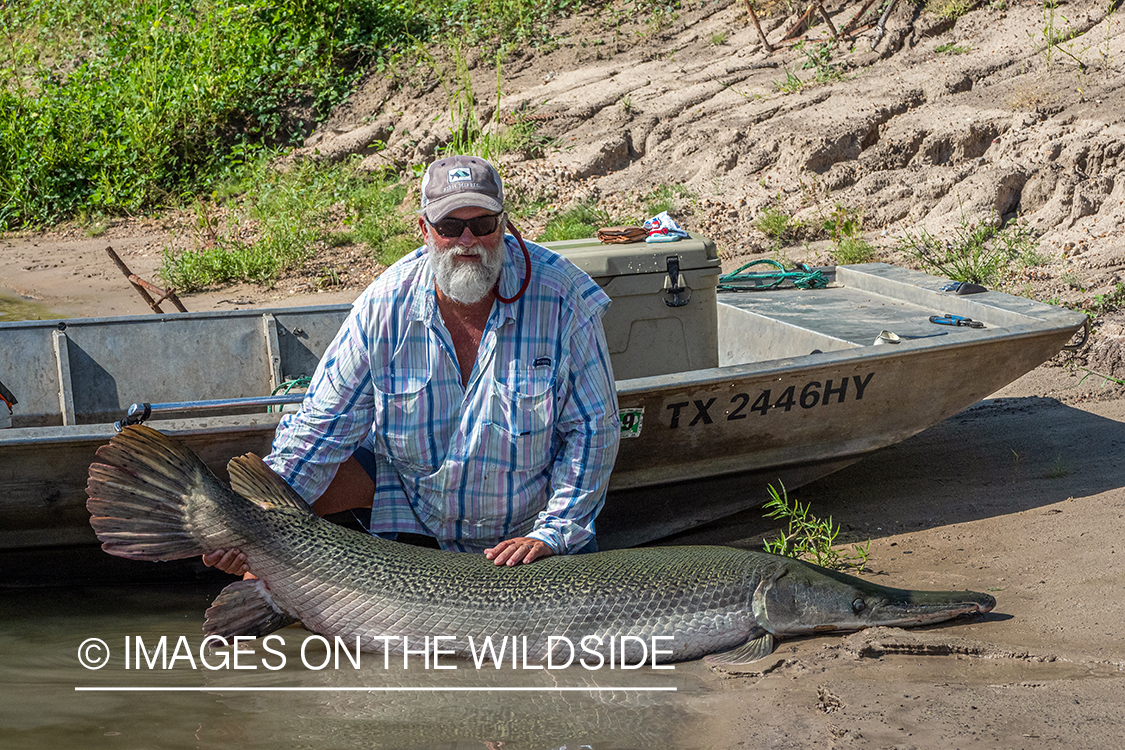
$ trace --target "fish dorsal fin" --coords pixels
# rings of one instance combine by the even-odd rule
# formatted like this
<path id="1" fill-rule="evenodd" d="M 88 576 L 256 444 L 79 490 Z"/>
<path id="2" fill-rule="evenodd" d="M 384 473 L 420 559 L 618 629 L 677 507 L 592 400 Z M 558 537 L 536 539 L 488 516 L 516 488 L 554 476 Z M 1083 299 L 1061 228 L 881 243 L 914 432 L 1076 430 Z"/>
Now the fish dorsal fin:
<path id="1" fill-rule="evenodd" d="M 770 633 L 765 632 L 758 636 L 733 649 L 709 655 L 704 658 L 705 663 L 712 665 L 744 665 L 762 659 L 774 651 L 774 638 Z"/>
<path id="2" fill-rule="evenodd" d="M 308 503 L 299 495 L 256 454 L 248 454 L 230 459 L 227 469 L 230 476 L 232 489 L 263 509 L 280 508 L 292 508 L 311 512 Z"/>

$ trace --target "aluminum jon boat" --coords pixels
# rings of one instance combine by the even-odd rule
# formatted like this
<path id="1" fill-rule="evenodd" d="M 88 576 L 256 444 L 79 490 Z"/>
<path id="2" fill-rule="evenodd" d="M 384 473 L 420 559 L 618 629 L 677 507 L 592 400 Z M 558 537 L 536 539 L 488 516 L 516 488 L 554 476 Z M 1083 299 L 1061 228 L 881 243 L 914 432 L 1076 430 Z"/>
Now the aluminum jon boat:
<path id="1" fill-rule="evenodd" d="M 678 244 L 604 246 L 592 240 L 551 244 L 596 277 L 614 300 L 605 322 L 617 381 L 623 436 L 606 504 L 597 522 L 599 543 L 604 549 L 641 544 L 760 505 L 768 499 L 767 484 L 793 488 L 825 476 L 949 417 L 1006 385 L 1056 354 L 1082 326 L 1085 315 L 995 291 L 966 294 L 943 290 L 950 280 L 880 263 L 826 268 L 827 288 L 716 292 L 720 265 L 713 244 L 695 236 Z M 279 412 L 261 400 L 311 372 L 350 308 L 344 305 L 0 323 L 0 381 L 17 400 L 8 427 L 6 406 L 0 402 L 0 569 L 8 584 L 198 577 L 204 569 L 194 560 L 138 567 L 99 552 L 85 509 L 87 468 L 132 404 L 156 404 L 147 424 L 182 439 L 224 479 L 227 459 L 246 452 L 267 454 Z"/>

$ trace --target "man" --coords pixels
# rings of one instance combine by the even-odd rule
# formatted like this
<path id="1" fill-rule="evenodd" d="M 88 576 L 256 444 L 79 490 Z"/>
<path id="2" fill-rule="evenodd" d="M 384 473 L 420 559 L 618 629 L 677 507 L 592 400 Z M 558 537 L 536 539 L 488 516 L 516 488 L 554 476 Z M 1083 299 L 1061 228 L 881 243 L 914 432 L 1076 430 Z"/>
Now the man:
<path id="1" fill-rule="evenodd" d="M 404 531 L 432 536 L 445 549 L 483 553 L 497 565 L 517 565 L 553 555 L 596 550 L 594 519 L 601 508 L 620 439 L 615 389 L 601 319 L 610 299 L 588 275 L 548 249 L 508 235 L 500 176 L 487 161 L 470 155 L 435 160 L 423 177 L 420 228 L 425 245 L 391 266 L 363 293 L 321 361 L 300 411 L 282 418 L 267 462 L 322 516 L 354 508 L 371 508 L 370 531 L 387 537 Z M 244 554 L 230 549 L 206 556 L 203 561 L 232 573 L 246 573 Z"/>

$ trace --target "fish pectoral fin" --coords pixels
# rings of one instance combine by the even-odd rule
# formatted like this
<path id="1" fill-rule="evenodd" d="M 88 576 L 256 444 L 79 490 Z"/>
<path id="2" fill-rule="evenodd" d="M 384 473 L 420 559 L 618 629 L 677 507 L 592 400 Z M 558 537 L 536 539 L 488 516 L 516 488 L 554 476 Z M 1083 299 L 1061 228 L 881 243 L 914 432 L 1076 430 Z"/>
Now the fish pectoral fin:
<path id="1" fill-rule="evenodd" d="M 709 655 L 704 658 L 705 663 L 712 665 L 738 665 L 747 664 L 762 659 L 774 651 L 774 638 L 770 633 L 766 632 L 733 649 Z"/>
<path id="2" fill-rule="evenodd" d="M 310 506 L 297 492 L 268 466 L 260 457 L 253 452 L 231 459 L 227 466 L 232 488 L 235 492 L 265 509 L 287 507 L 311 512 Z"/>
<path id="3" fill-rule="evenodd" d="M 207 611 L 203 629 L 205 634 L 231 637 L 243 635 L 261 637 L 299 621 L 282 611 L 275 605 L 263 581 L 259 579 L 248 579 L 232 583 L 223 589 Z"/>

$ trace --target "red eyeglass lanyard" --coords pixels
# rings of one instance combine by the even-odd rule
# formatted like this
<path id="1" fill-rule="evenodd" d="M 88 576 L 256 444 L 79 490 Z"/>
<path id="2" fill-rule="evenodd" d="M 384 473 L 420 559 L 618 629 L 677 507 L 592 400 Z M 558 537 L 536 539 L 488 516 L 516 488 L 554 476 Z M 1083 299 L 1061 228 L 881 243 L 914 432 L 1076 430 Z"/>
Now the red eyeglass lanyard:
<path id="1" fill-rule="evenodd" d="M 530 279 L 532 267 L 530 254 L 518 229 L 509 221 L 508 228 L 517 241 L 523 253 L 525 261 L 525 273 L 523 281 L 516 295 L 510 298 L 500 295 L 498 291 L 496 295 L 498 300 L 505 303 L 513 303 L 522 297 L 528 287 Z"/>

